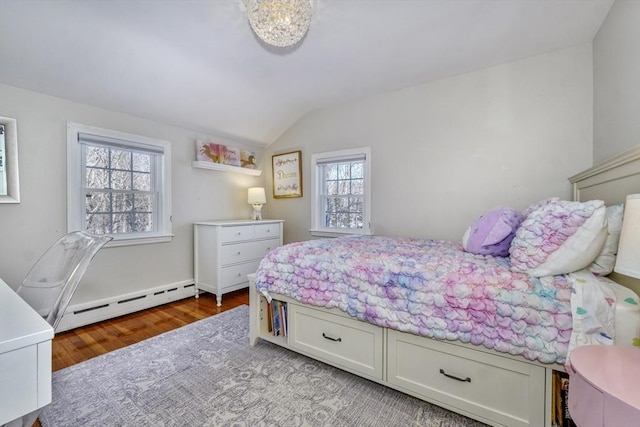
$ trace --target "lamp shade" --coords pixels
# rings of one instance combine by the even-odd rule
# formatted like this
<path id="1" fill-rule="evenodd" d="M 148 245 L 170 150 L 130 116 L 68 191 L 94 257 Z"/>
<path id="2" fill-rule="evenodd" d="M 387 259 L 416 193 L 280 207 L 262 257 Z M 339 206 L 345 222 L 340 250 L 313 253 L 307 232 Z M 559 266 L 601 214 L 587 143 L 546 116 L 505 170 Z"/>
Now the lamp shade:
<path id="1" fill-rule="evenodd" d="M 620 274 L 636 278 L 640 278 L 640 194 L 632 194 L 627 196 L 624 211 L 622 227 L 614 271 Z"/>
<path id="2" fill-rule="evenodd" d="M 264 188 L 260 187 L 254 187 L 248 189 L 248 198 L 247 200 L 249 204 L 265 204 L 266 202 L 266 197 Z"/>

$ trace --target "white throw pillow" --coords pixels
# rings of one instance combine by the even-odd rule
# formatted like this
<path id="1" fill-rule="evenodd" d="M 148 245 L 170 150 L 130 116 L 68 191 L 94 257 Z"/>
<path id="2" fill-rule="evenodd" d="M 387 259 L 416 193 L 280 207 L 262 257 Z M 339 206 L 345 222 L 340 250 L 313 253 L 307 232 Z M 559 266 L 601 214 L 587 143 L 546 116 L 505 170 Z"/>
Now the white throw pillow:
<path id="1" fill-rule="evenodd" d="M 518 229 L 510 247 L 510 258 L 512 269 L 538 277 L 570 273 L 587 267 L 601 252 L 607 236 L 607 217 L 604 202 L 598 200 L 583 203 L 558 200 L 547 204 L 531 212 Z"/>
<path id="2" fill-rule="evenodd" d="M 608 233 L 602 250 L 595 260 L 591 264 L 588 268 L 591 272 L 600 276 L 605 276 L 611 273 L 614 269 L 622 225 L 624 208 L 624 204 L 616 204 L 606 208 L 607 221 L 608 225 Z"/>

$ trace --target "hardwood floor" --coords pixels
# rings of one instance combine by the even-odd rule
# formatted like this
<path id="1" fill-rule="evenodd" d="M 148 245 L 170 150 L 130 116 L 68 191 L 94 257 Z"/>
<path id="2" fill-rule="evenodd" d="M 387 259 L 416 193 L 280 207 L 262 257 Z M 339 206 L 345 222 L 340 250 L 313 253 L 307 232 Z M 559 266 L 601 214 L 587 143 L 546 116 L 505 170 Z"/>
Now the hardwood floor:
<path id="1" fill-rule="evenodd" d="M 53 371 L 61 369 L 106 353 L 132 344 L 244 304 L 249 304 L 248 290 L 244 289 L 224 295 L 221 308 L 216 306 L 216 300 L 214 294 L 204 293 L 198 298 L 189 298 L 94 324 L 59 333 L 55 335 L 52 348 L 52 357 Z"/>

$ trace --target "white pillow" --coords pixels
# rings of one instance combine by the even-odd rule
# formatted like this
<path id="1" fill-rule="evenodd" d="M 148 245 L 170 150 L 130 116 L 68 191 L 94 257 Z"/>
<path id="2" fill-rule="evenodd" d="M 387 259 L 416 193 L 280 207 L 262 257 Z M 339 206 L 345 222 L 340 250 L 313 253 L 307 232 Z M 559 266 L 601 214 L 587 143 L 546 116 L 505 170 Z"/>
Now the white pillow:
<path id="1" fill-rule="evenodd" d="M 606 208 L 607 221 L 608 225 L 608 233 L 602 250 L 598 256 L 588 268 L 591 272 L 600 276 L 606 276 L 614 270 L 622 225 L 624 208 L 624 204 L 616 204 Z"/>
<path id="2" fill-rule="evenodd" d="M 607 237 L 607 223 L 606 208 L 603 202 L 599 200 L 582 203 L 558 200 L 546 204 L 531 212 L 518 229 L 510 247 L 510 258 L 512 270 L 523 272 L 538 277 L 570 273 L 587 267 L 600 253 Z"/>

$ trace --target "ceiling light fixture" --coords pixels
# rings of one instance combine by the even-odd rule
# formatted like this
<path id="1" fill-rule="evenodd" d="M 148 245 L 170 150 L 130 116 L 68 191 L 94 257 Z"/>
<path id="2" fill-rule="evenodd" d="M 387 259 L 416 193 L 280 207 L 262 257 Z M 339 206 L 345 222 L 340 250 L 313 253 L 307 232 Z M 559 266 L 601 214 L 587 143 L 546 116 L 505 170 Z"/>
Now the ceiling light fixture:
<path id="1" fill-rule="evenodd" d="M 251 27 L 257 36 L 267 44 L 278 47 L 288 47 L 296 44 L 304 37 L 309 28 L 312 12 L 311 0 L 244 0 L 247 16 Z"/>

